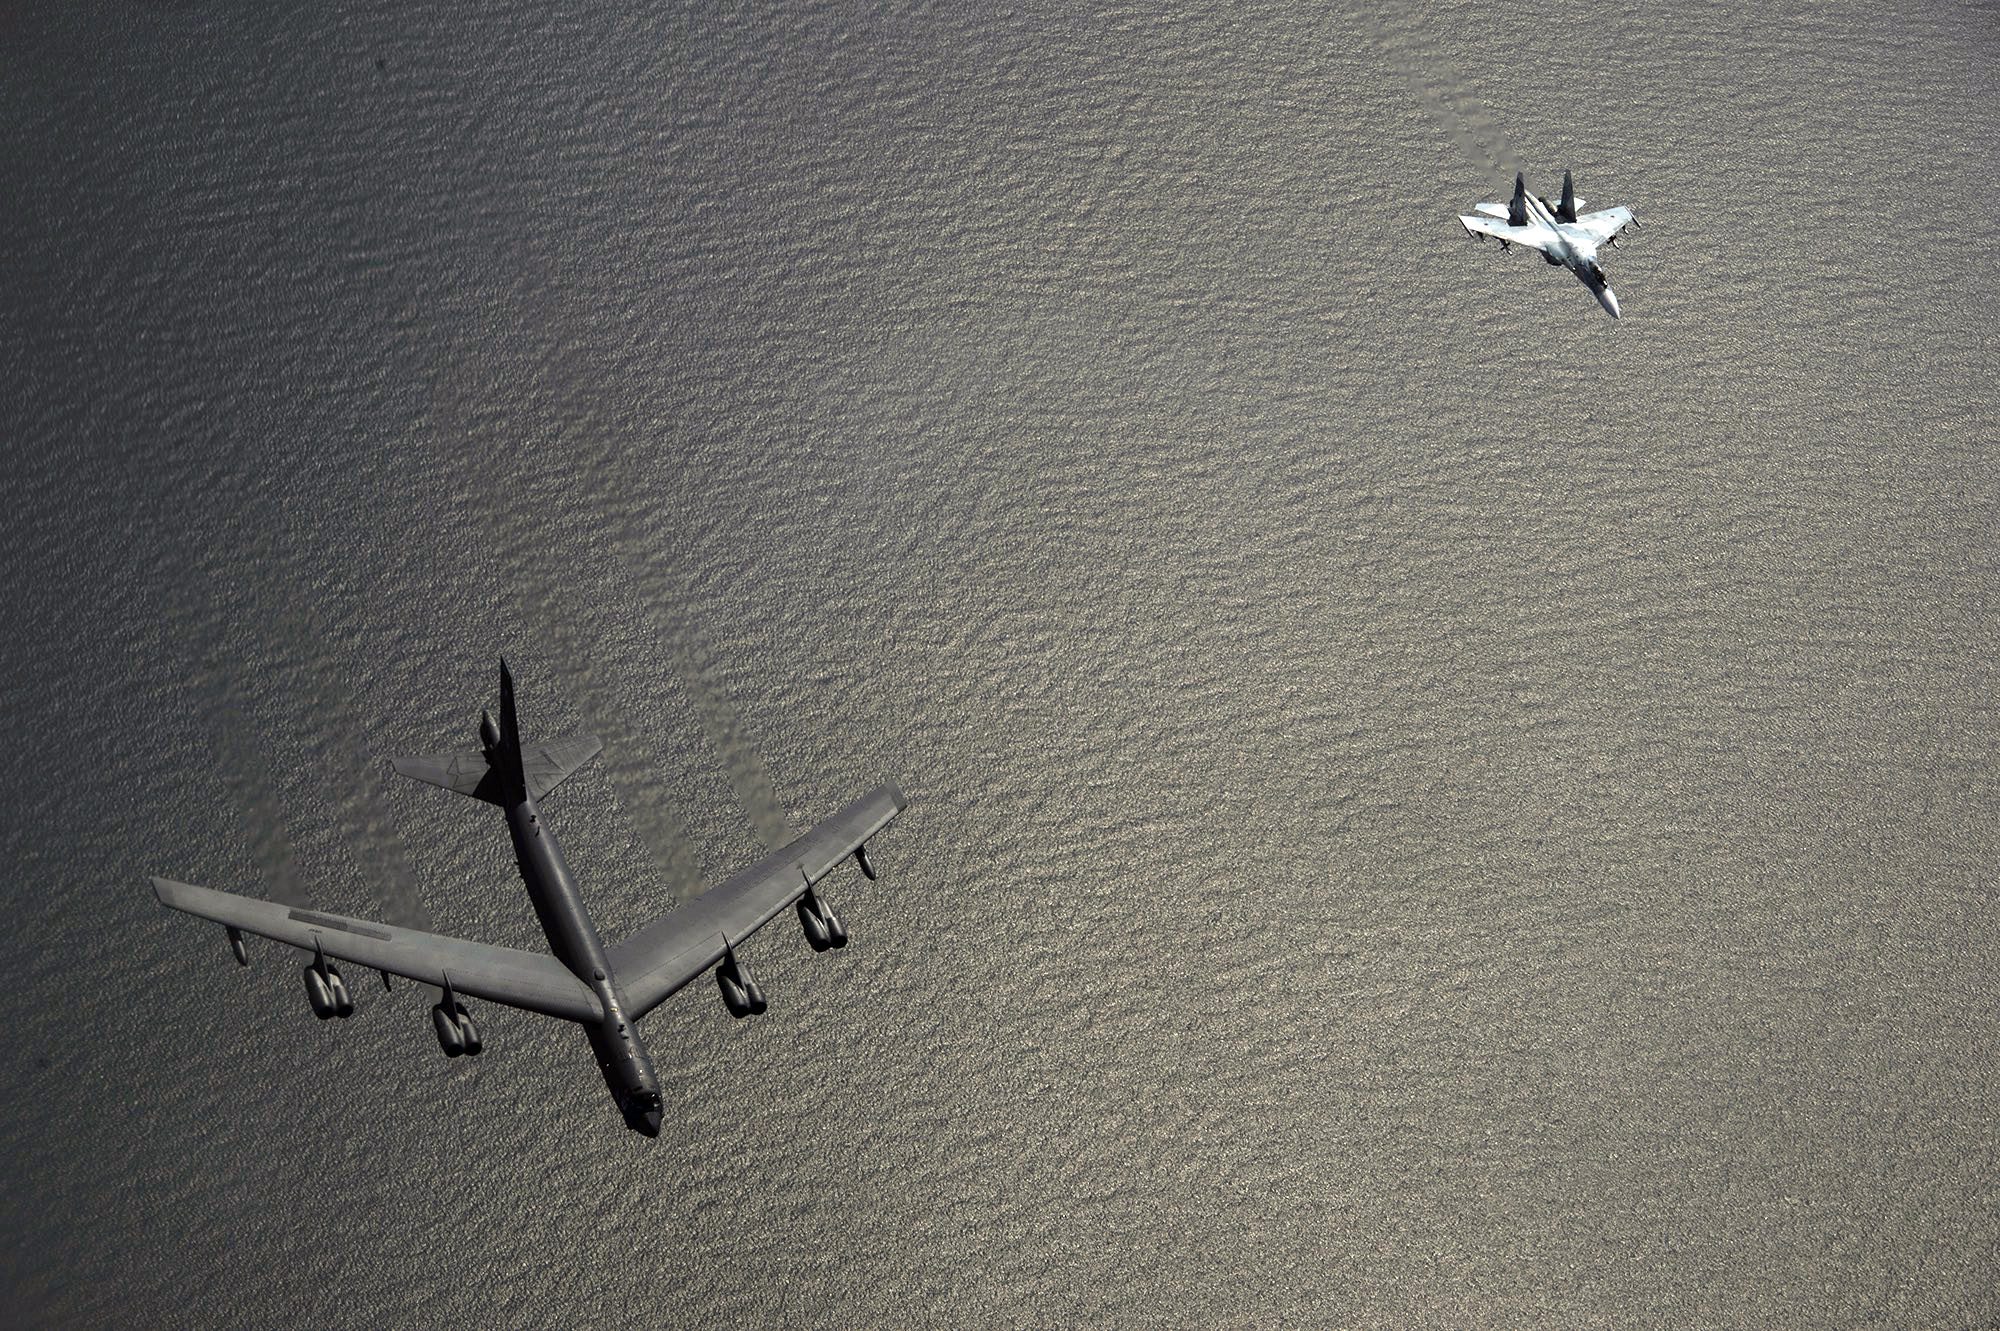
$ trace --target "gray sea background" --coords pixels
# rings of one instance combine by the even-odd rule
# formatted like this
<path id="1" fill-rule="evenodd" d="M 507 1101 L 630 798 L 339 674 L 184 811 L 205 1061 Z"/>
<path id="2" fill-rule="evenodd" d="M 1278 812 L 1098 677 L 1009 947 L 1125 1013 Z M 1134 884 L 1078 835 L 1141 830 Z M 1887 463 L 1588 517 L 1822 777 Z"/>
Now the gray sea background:
<path id="1" fill-rule="evenodd" d="M 1996 309 L 2000 311 L 2000 14 L 1991 3 L 1234 5 L 600 4 L 27 0 L 0 7 L 7 239 L 0 247 L 5 903 L 0 942 L 0 1325 L 27 1327 L 1992 1327 L 2000 1324 L 2000 997 Z M 604 934 L 614 939 L 889 777 L 913 803 L 875 845 L 882 881 L 835 880 L 854 946 L 816 958 L 783 917 L 744 948 L 773 1006 L 740 1024 L 698 983 L 646 1021 L 668 1115 L 655 1142 L 625 1131 L 574 1031 L 485 1004 L 486 1056 L 440 1058 L 418 987 L 359 985 L 355 1020 L 314 1022 L 286 948 L 233 966 L 221 935 L 156 904 L 150 874 L 524 947 L 541 941 L 493 811 L 392 777 L 384 757 L 469 742 L 506 653 L 530 732 L 595 731 L 607 750 L 547 805 Z M 1608 261 L 1624 320 L 1531 255 L 1468 244 L 1452 214 L 1504 194 L 1516 169 L 1642 219 Z"/>

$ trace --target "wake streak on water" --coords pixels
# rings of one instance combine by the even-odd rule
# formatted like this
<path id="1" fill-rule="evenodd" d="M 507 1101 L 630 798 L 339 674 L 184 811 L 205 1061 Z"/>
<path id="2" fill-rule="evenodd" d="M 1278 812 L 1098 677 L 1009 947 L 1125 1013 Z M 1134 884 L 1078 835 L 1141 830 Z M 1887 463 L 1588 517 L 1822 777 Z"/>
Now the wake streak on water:
<path id="1" fill-rule="evenodd" d="M 1410 6 L 1393 2 L 1379 8 L 1375 37 L 1424 107 L 1433 115 L 1467 159 L 1507 184 L 1524 167 L 1499 127 L 1464 86 L 1464 80 L 1421 33 L 1421 16 Z"/>
<path id="2" fill-rule="evenodd" d="M 242 815 L 254 865 L 262 881 L 253 892 L 288 905 L 309 905 L 290 842 L 284 830 L 283 812 L 276 797 L 273 770 L 218 662 L 207 661 L 193 686 L 215 764 Z"/>
<path id="3" fill-rule="evenodd" d="M 671 656 L 676 673 L 693 704 L 709 743 L 722 760 L 730 782 L 760 839 L 772 850 L 782 845 L 790 836 L 789 826 L 769 773 L 746 732 L 742 716 L 719 688 L 708 681 L 715 660 L 692 626 L 660 606 L 654 610 L 655 623 L 665 620 L 660 629 Z"/>
<path id="4" fill-rule="evenodd" d="M 699 862 L 685 827 L 671 811 L 663 786 L 648 764 L 657 761 L 640 732 L 615 705 L 616 691 L 601 664 L 599 655 L 569 616 L 557 612 L 554 599 L 544 598 L 545 624 L 557 664 L 576 706 L 605 747 L 600 759 L 617 797 L 673 899 L 683 901 L 701 890 Z"/>
<path id="5" fill-rule="evenodd" d="M 621 541 L 616 550 L 630 594 L 628 602 L 643 606 L 647 621 L 694 708 L 707 740 L 722 762 L 729 782 L 760 840 L 772 850 L 789 841 L 792 831 L 768 770 L 747 733 L 742 716 L 719 686 L 711 682 L 717 654 L 693 623 L 672 608 L 683 599 L 671 578 L 640 556 L 641 546 Z"/>

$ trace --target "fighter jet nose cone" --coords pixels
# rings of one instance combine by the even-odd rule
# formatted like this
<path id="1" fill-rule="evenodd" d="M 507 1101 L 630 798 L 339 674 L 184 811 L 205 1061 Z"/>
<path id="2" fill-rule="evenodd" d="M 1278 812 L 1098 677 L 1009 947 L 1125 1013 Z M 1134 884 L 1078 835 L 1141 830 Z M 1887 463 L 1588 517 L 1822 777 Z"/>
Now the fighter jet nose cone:
<path id="1" fill-rule="evenodd" d="M 1607 287 L 1602 290 L 1601 301 L 1605 309 L 1614 319 L 1619 319 L 1621 315 L 1619 303 L 1614 293 Z"/>

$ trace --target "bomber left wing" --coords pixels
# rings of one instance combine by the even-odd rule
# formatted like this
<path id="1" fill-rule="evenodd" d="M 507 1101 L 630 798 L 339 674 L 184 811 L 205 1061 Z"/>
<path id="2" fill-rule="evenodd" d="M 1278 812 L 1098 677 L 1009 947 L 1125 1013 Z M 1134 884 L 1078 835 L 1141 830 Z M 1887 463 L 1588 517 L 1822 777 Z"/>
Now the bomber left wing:
<path id="1" fill-rule="evenodd" d="M 454 992 L 577 1022 L 599 1022 L 603 1015 L 600 999 L 555 957 L 308 910 L 155 877 L 151 881 L 161 904 L 239 930 L 440 988 L 448 981 Z"/>
<path id="2" fill-rule="evenodd" d="M 615 974 L 624 989 L 628 1017 L 635 1021 L 727 956 L 732 947 L 798 899 L 849 856 L 857 856 L 866 875 L 874 877 L 865 860 L 865 842 L 904 809 L 908 802 L 896 785 L 885 783 L 801 836 L 711 890 L 663 914 L 607 951 Z"/>
<path id="3" fill-rule="evenodd" d="M 1556 239 L 1555 233 L 1547 227 L 1539 225 L 1513 226 L 1504 221 L 1481 216 L 1458 215 L 1462 225 L 1468 232 L 1492 236 L 1506 243 L 1518 244 L 1544 252 Z"/>

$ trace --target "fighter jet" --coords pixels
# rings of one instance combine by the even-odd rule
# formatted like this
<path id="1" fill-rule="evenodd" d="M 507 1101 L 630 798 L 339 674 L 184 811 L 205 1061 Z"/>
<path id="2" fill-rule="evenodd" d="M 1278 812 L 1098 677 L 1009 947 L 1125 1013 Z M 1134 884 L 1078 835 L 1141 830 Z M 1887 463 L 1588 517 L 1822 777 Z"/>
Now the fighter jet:
<path id="1" fill-rule="evenodd" d="M 1489 235 L 1498 239 L 1503 250 L 1515 242 L 1539 251 L 1550 265 L 1564 265 L 1579 278 L 1614 319 L 1620 316 L 1619 304 L 1596 258 L 1601 247 L 1616 244 L 1616 237 L 1626 225 L 1638 226 L 1631 209 L 1620 206 L 1578 217 L 1583 201 L 1574 196 L 1571 173 L 1565 170 L 1560 201 L 1555 205 L 1526 191 L 1523 175 L 1517 174 L 1512 200 L 1506 205 L 1489 202 L 1476 205 L 1477 215 L 1459 215 L 1459 220 L 1473 241 Z"/>
<path id="2" fill-rule="evenodd" d="M 846 946 L 847 929 L 817 889 L 828 873 L 850 857 L 865 878 L 876 878 L 865 844 L 907 805 L 896 785 L 884 784 L 719 886 L 656 918 L 613 947 L 604 946 L 537 803 L 602 749 L 596 737 L 580 736 L 524 745 L 518 732 L 513 681 L 501 661 L 499 722 L 482 712 L 479 749 L 391 760 L 398 773 L 498 806 L 504 813 L 521 875 L 551 952 L 523 951 L 307 910 L 154 877 L 152 886 L 163 905 L 224 925 L 236 962 L 248 965 L 244 933 L 275 939 L 311 956 L 302 973 L 311 1011 L 320 1019 L 351 1017 L 355 1004 L 337 962 L 378 969 L 386 989 L 392 973 L 438 989 L 431 1022 L 441 1051 L 449 1058 L 480 1054 L 483 1040 L 462 998 L 470 996 L 574 1022 L 581 1027 L 627 1126 L 652 1138 L 661 1132 L 660 1084 L 635 1024 L 659 1004 L 712 967 L 725 1007 L 738 1019 L 767 1010 L 766 1000 L 737 950 L 742 943 L 787 906 L 794 906 L 808 944 L 817 952 Z"/>

